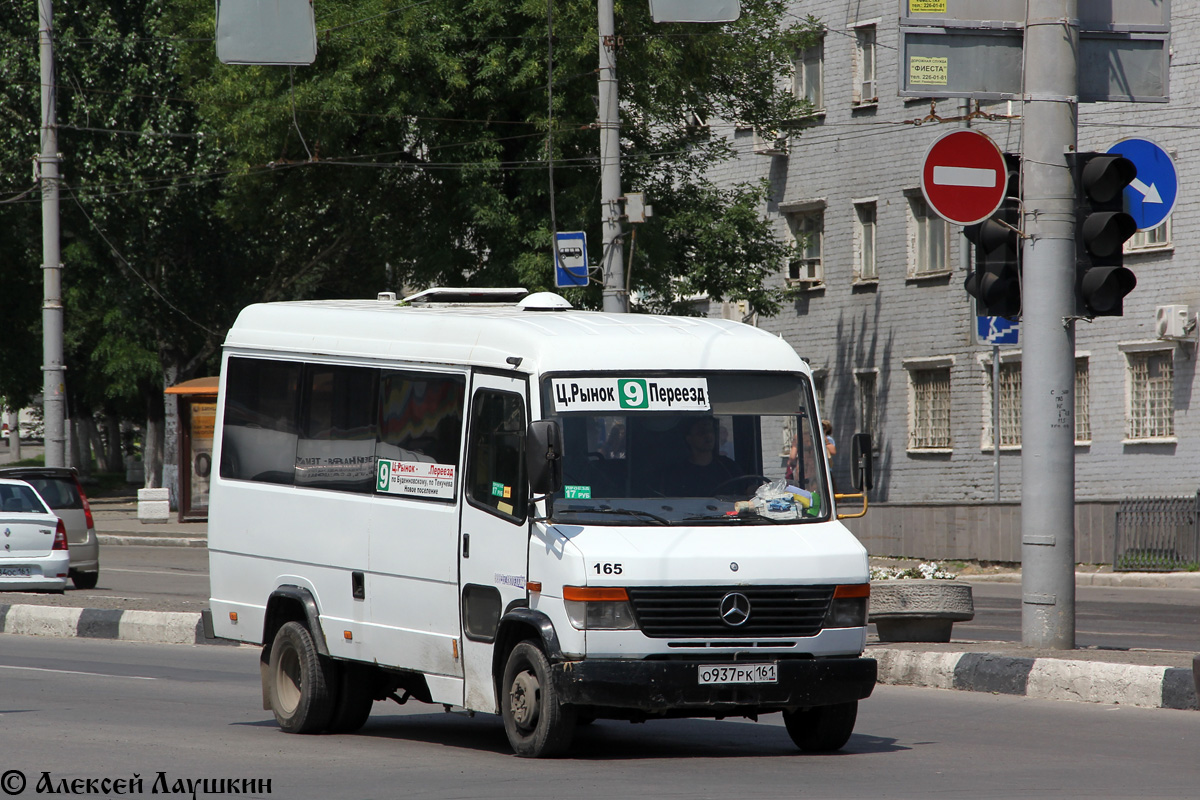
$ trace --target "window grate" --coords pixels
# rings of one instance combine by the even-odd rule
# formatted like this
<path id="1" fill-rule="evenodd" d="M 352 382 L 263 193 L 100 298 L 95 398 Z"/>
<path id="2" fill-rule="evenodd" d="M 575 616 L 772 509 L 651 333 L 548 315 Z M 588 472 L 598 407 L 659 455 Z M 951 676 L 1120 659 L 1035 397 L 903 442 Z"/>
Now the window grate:
<path id="1" fill-rule="evenodd" d="M 1088 358 L 1076 359 L 1075 372 L 1075 439 L 1077 443 L 1089 442 L 1091 438 L 1090 417 L 1090 383 Z"/>
<path id="2" fill-rule="evenodd" d="M 911 374 L 913 401 L 913 417 L 909 443 L 910 449 L 949 448 L 951 444 L 950 413 L 950 369 L 914 370 Z"/>
<path id="3" fill-rule="evenodd" d="M 1129 377 L 1130 383 L 1127 437 L 1133 439 L 1169 438 L 1174 436 L 1173 377 L 1173 361 L 1170 353 L 1129 353 Z"/>

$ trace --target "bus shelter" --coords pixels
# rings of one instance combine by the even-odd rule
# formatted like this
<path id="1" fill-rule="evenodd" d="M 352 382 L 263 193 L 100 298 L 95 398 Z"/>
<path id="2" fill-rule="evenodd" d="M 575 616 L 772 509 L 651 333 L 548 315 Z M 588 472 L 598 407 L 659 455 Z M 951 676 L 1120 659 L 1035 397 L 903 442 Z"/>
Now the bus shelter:
<path id="1" fill-rule="evenodd" d="M 180 430 L 178 446 L 179 474 L 178 521 L 198 521 L 207 519 L 210 480 L 219 378 L 213 376 L 188 380 L 166 389 L 165 394 L 177 396 Z"/>

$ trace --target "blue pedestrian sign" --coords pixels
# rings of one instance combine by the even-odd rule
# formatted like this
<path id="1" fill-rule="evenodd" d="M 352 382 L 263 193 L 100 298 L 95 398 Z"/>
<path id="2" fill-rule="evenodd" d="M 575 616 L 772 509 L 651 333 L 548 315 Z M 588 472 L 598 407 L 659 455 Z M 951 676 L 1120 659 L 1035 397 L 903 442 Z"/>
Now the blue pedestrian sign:
<path id="1" fill-rule="evenodd" d="M 585 232 L 556 232 L 555 263 L 555 288 L 564 288 L 585 287 L 588 283 L 587 244 Z"/>
<path id="2" fill-rule="evenodd" d="M 1153 229 L 1166 220 L 1175 205 L 1178 189 L 1178 174 L 1172 159 L 1161 146 L 1147 139 L 1130 138 L 1119 141 L 1108 149 L 1108 153 L 1121 155 L 1133 162 L 1137 170 L 1136 178 L 1124 189 L 1124 210 L 1133 217 L 1140 231 Z"/>
<path id="3" fill-rule="evenodd" d="M 1000 345 L 1007 344 L 1014 345 L 1019 344 L 1019 332 L 1020 326 L 1019 322 L 1002 317 L 990 316 L 978 316 L 977 321 L 977 335 L 979 344 Z"/>

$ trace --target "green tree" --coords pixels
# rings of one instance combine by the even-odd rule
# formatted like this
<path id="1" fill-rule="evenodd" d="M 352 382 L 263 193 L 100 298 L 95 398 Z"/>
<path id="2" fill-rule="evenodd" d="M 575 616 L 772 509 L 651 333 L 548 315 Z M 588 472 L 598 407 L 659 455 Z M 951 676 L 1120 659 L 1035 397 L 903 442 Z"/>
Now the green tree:
<path id="1" fill-rule="evenodd" d="M 214 26 L 209 6 L 181 6 L 181 33 L 194 41 L 186 63 L 188 97 L 194 98 L 240 179 L 226 181 L 220 210 L 258 266 L 257 295 L 263 299 L 370 294 L 375 289 L 434 284 L 552 286 L 548 157 L 552 147 L 558 228 L 588 230 L 590 242 L 599 243 L 598 144 L 595 104 L 598 36 L 593 2 L 554 2 L 553 119 L 547 105 L 548 9 L 545 0 L 430 0 L 399 6 L 384 0 L 324 0 L 316 5 L 320 49 L 312 67 L 220 66 L 203 36 Z M 762 281 L 790 252 L 762 215 L 763 186 L 718 187 L 706 178 L 709 168 L 732 155 L 728 139 L 692 122 L 705 118 L 764 129 L 785 129 L 807 110 L 779 80 L 790 71 L 792 53 L 814 36 L 815 22 L 790 20 L 782 0 L 745 0 L 742 18 L 732 25 L 654 25 L 644 1 L 617 3 L 618 54 L 623 120 L 624 187 L 645 191 L 657 212 L 626 246 L 632 253 L 631 288 L 648 309 L 666 310 L 684 293 L 749 300 L 758 311 L 774 312 L 780 296 Z M 601 291 L 594 284 L 575 302 L 596 307 Z"/>

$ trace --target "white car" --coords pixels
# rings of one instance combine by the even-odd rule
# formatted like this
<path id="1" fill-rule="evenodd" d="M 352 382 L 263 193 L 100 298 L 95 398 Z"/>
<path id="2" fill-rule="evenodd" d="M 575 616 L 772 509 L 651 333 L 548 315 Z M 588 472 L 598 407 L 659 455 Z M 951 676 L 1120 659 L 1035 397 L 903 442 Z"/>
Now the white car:
<path id="1" fill-rule="evenodd" d="M 68 578 L 70 562 L 65 524 L 51 510 L 34 488 L 24 480 L 0 479 L 0 591 L 20 591 L 25 590 L 63 592 Z"/>

